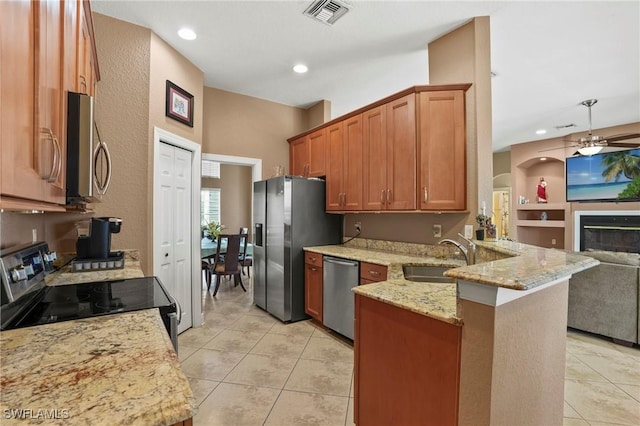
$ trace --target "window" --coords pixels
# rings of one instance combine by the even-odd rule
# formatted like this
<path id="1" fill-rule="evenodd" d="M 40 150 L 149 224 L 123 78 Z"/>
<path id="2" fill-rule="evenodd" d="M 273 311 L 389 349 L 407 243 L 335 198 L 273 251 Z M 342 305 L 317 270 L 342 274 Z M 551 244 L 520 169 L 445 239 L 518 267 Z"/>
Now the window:
<path id="1" fill-rule="evenodd" d="M 221 223 L 220 210 L 220 195 L 221 191 L 220 188 L 201 188 L 201 212 L 202 224 L 203 226 L 214 221 L 218 223 Z"/>

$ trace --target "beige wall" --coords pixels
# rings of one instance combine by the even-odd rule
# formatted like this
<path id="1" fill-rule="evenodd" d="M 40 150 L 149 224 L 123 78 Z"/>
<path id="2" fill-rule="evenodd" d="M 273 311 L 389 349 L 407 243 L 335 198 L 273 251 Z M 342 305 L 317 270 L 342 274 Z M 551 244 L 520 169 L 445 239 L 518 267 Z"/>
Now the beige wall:
<path id="1" fill-rule="evenodd" d="M 320 125 L 331 120 L 331 102 L 326 100 L 322 100 L 307 109 L 307 128 L 312 128 Z"/>
<path id="2" fill-rule="evenodd" d="M 498 176 L 502 174 L 506 174 L 511 172 L 511 151 L 506 151 L 504 152 L 498 152 L 493 154 L 493 177 Z"/>
<path id="3" fill-rule="evenodd" d="M 251 167 L 222 164 L 221 167 L 220 179 L 202 178 L 202 188 L 221 188 L 221 221 L 225 227 L 225 232 L 233 233 L 237 233 L 240 227 L 247 227 L 251 231 L 251 226 L 252 180 L 252 174 Z"/>
<path id="4" fill-rule="evenodd" d="M 213 88 L 204 87 L 204 119 L 202 153 L 227 155 L 262 159 L 263 178 L 269 178 L 273 173 L 274 166 L 282 165 L 287 173 L 289 169 L 289 145 L 285 139 L 307 130 L 308 114 L 306 110 Z"/>

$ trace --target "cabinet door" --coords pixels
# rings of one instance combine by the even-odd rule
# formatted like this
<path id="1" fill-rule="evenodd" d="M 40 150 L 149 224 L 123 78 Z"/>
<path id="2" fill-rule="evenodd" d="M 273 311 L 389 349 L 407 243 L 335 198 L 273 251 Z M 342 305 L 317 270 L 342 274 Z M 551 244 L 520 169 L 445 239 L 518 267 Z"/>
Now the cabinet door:
<path id="1" fill-rule="evenodd" d="M 36 48 L 36 54 L 38 66 L 37 72 L 36 115 L 36 129 L 39 148 L 37 157 L 40 174 L 49 183 L 45 186 L 43 201 L 65 204 L 65 183 L 64 160 L 66 156 L 66 131 L 64 124 L 66 120 L 64 116 L 65 106 L 63 83 L 63 45 L 64 11 L 62 7 L 64 3 L 53 0 L 38 2 L 38 12 Z"/>
<path id="2" fill-rule="evenodd" d="M 386 196 L 387 210 L 416 210 L 416 133 L 415 110 L 415 95 L 411 94 L 386 104 L 387 126 L 387 191 Z"/>
<path id="3" fill-rule="evenodd" d="M 343 121 L 330 126 L 326 130 L 326 146 L 327 150 L 326 171 L 326 211 L 340 211 L 344 209 L 343 203 L 344 183 L 344 146 Z"/>
<path id="4" fill-rule="evenodd" d="M 386 210 L 387 170 L 386 122 L 385 106 L 380 106 L 367 111 L 362 114 L 363 126 L 363 144 L 364 148 L 363 159 L 363 210 Z"/>
<path id="5" fill-rule="evenodd" d="M 34 103 L 35 65 L 34 58 L 35 41 L 34 2 L 0 2 L 2 21 L 0 28 L 0 111 L 1 175 L 1 191 L 3 195 L 36 200 L 42 200 L 44 183 L 38 171 L 36 135 L 34 131 Z"/>
<path id="6" fill-rule="evenodd" d="M 307 175 L 313 177 L 325 176 L 326 172 L 325 165 L 326 156 L 325 141 L 325 130 L 324 128 L 312 133 L 308 137 L 309 148 L 308 173 Z"/>
<path id="7" fill-rule="evenodd" d="M 346 120 L 344 124 L 344 147 L 343 202 L 343 206 L 344 210 L 357 211 L 362 210 L 363 190 L 363 139 L 362 116 L 358 115 Z"/>
<path id="8" fill-rule="evenodd" d="M 323 317 L 323 283 L 322 268 L 311 264 L 305 264 L 305 312 L 322 323 Z"/>
<path id="9" fill-rule="evenodd" d="M 309 148 L 306 137 L 302 137 L 291 142 L 290 143 L 290 174 L 296 176 L 307 176 L 308 170 Z"/>
<path id="10" fill-rule="evenodd" d="M 464 91 L 437 91 L 419 93 L 419 124 L 420 134 L 418 143 L 419 161 L 419 184 L 418 195 L 420 202 L 420 209 L 427 210 L 464 210 L 466 206 L 466 148 Z"/>

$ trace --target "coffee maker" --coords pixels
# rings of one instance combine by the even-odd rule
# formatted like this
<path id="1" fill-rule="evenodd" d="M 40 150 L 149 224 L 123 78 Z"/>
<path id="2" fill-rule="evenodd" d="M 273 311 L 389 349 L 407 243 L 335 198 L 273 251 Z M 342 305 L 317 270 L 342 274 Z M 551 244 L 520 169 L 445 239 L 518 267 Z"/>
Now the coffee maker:
<path id="1" fill-rule="evenodd" d="M 113 217 L 103 217 L 99 218 L 92 218 L 90 223 L 89 236 L 79 236 L 76 245 L 76 259 L 108 259 L 111 255 L 111 233 L 120 233 L 122 219 Z"/>

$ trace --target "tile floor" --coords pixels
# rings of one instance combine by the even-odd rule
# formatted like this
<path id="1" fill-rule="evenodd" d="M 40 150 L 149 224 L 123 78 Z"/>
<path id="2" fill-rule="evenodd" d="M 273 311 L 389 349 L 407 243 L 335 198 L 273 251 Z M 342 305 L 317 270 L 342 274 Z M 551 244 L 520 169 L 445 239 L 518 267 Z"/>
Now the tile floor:
<path id="1" fill-rule="evenodd" d="M 240 287 L 234 288 L 231 281 L 224 281 L 215 301 L 209 292 L 202 291 L 204 326 L 188 330 L 179 336 L 179 356 L 183 370 L 190 381 L 199 409 L 194 419 L 194 425 L 278 425 L 353 425 L 353 351 L 351 346 L 339 338 L 316 327 L 309 320 L 285 325 L 252 304 L 252 286 L 248 284 L 246 294 Z M 640 349 L 617 345 L 586 333 L 570 331 L 567 339 L 564 426 L 640 425 Z"/>

